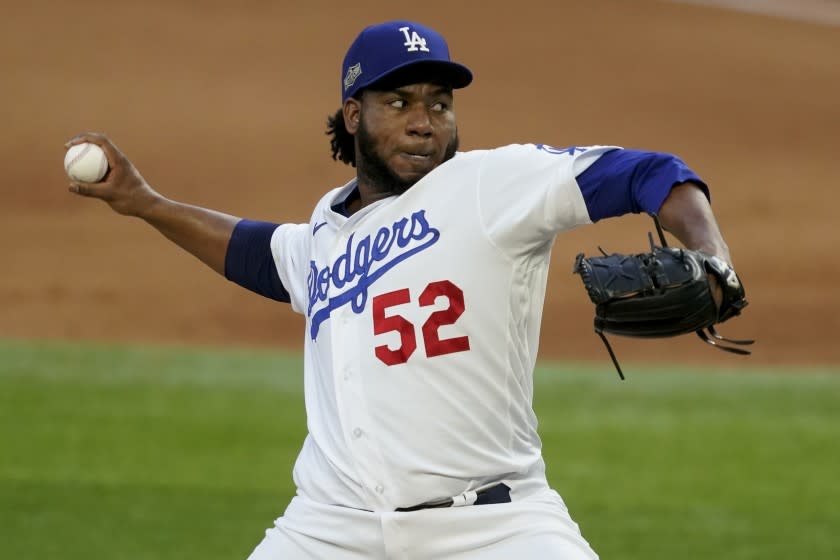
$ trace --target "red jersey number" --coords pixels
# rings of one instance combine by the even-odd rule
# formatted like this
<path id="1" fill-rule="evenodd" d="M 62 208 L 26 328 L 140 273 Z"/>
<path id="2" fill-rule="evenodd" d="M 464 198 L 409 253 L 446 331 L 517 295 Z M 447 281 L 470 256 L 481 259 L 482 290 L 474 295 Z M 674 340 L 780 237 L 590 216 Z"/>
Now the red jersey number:
<path id="1" fill-rule="evenodd" d="M 439 297 L 445 297 L 450 304 L 447 308 L 433 312 L 421 327 L 425 349 L 427 358 L 470 350 L 469 339 L 465 336 L 441 339 L 438 331 L 441 326 L 454 324 L 465 310 L 463 291 L 449 280 L 429 283 L 419 297 L 419 306 L 424 307 L 434 305 Z M 394 350 L 385 345 L 375 346 L 375 355 L 388 366 L 405 363 L 417 348 L 415 329 L 413 324 L 400 315 L 385 316 L 387 307 L 410 303 L 409 289 L 402 289 L 374 297 L 372 301 L 372 310 L 375 335 L 396 331 L 400 336 L 400 346 Z"/>

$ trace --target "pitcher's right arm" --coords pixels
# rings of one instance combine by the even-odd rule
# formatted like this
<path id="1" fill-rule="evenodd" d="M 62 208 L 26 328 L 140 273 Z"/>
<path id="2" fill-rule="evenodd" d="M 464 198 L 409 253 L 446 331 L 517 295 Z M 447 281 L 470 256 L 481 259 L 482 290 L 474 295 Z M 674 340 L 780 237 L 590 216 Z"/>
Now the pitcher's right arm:
<path id="1" fill-rule="evenodd" d="M 103 149 L 109 161 L 109 170 L 104 179 L 97 183 L 70 182 L 69 191 L 82 196 L 101 199 L 107 203 L 119 214 L 141 218 L 162 233 L 166 237 L 199 259 L 220 274 L 225 275 L 225 261 L 229 240 L 240 218 L 212 210 L 171 200 L 158 193 L 150 186 L 124 154 L 120 151 L 108 137 L 99 133 L 83 133 L 72 138 L 64 147 L 87 142 L 94 143 Z"/>

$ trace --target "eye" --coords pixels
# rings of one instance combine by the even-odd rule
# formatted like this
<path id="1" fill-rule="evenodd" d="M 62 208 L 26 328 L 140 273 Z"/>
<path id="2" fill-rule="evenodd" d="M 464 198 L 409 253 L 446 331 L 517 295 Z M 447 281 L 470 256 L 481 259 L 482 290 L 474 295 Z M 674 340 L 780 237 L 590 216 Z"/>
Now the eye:
<path id="1" fill-rule="evenodd" d="M 431 107 L 432 110 L 436 112 L 443 112 L 449 109 L 449 107 L 448 103 L 441 101 L 434 103 Z"/>
<path id="2" fill-rule="evenodd" d="M 396 99 L 389 102 L 390 106 L 396 109 L 400 109 L 405 108 L 407 102 L 403 99 Z"/>

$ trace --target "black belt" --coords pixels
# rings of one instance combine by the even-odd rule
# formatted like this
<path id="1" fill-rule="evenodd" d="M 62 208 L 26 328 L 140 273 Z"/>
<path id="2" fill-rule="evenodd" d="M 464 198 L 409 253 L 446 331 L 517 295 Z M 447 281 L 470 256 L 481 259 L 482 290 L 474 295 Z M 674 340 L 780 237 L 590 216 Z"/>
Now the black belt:
<path id="1" fill-rule="evenodd" d="M 477 493 L 477 498 L 473 505 L 485 505 L 511 502 L 510 489 L 507 485 L 501 483 L 494 486 L 482 490 Z M 440 502 L 431 502 L 403 508 L 398 508 L 394 511 L 401 512 L 408 512 L 431 508 L 443 508 L 452 507 L 454 503 L 454 499 L 450 498 Z"/>

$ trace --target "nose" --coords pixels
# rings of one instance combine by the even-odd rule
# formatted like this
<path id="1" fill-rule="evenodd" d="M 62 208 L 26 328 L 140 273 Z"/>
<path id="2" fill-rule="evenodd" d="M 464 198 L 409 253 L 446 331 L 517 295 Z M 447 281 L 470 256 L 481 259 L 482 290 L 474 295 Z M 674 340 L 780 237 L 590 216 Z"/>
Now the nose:
<path id="1" fill-rule="evenodd" d="M 408 114 L 406 125 L 406 131 L 409 135 L 424 136 L 422 137 L 431 136 L 433 131 L 431 119 L 428 112 L 428 108 L 422 103 L 416 103 L 411 109 Z"/>

